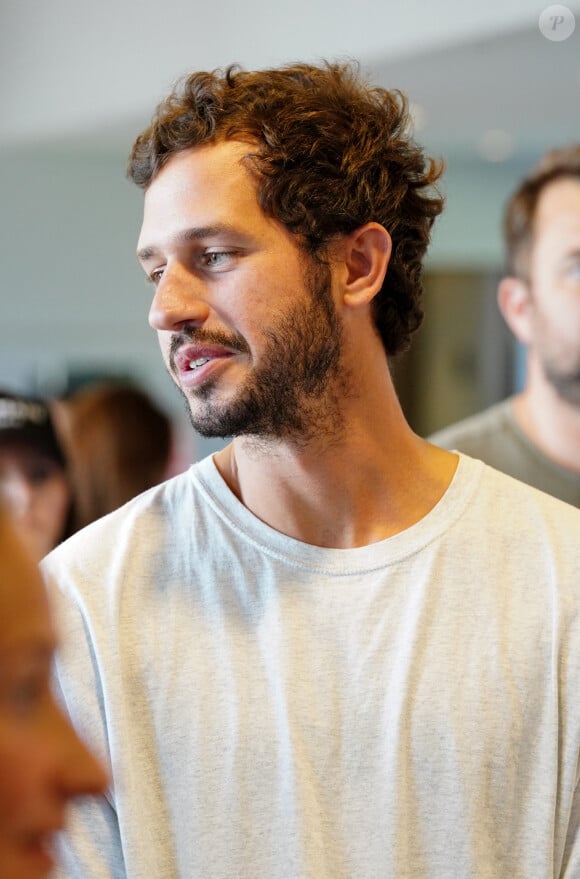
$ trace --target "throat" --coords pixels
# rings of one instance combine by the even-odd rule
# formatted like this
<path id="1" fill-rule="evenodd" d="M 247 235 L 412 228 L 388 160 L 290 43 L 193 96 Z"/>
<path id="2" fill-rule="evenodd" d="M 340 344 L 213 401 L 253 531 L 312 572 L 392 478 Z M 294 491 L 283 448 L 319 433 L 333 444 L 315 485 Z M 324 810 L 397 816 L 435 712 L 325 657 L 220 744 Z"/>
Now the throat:
<path id="1" fill-rule="evenodd" d="M 360 457 L 358 468 L 345 469 L 343 450 L 335 456 L 326 455 L 323 463 L 278 449 L 270 452 L 268 459 L 248 454 L 246 445 L 239 449 L 239 439 L 214 456 L 217 469 L 234 495 L 256 517 L 280 533 L 313 546 L 341 549 L 357 548 L 384 540 L 412 526 L 426 515 L 441 498 L 449 486 L 458 462 L 457 456 L 436 448 L 417 438 L 418 445 L 413 466 L 402 475 L 402 469 L 381 461 Z"/>

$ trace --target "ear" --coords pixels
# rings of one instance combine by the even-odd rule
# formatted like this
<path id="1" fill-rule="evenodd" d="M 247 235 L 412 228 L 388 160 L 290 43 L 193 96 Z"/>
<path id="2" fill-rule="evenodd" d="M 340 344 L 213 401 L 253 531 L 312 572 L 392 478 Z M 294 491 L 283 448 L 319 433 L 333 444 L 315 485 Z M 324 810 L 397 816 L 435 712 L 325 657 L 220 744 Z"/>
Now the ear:
<path id="1" fill-rule="evenodd" d="M 532 333 L 532 325 L 531 316 L 533 305 L 528 285 L 519 278 L 507 277 L 501 280 L 498 289 L 498 304 L 501 312 L 510 329 L 519 341 L 526 345 L 530 344 Z"/>
<path id="2" fill-rule="evenodd" d="M 383 284 L 392 250 L 391 236 L 382 225 L 371 221 L 357 229 L 345 238 L 343 258 L 346 272 L 343 293 L 344 304 L 350 307 L 359 307 L 370 303 Z"/>

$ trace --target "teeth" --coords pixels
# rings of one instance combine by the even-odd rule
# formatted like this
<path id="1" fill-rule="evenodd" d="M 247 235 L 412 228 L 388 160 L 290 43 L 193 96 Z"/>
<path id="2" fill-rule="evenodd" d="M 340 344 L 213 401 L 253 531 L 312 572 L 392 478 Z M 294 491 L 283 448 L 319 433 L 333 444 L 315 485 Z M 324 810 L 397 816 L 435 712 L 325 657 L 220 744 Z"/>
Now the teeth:
<path id="1" fill-rule="evenodd" d="M 211 359 L 208 357 L 201 357 L 200 359 L 189 361 L 189 369 L 192 370 L 197 368 L 201 366 Z"/>

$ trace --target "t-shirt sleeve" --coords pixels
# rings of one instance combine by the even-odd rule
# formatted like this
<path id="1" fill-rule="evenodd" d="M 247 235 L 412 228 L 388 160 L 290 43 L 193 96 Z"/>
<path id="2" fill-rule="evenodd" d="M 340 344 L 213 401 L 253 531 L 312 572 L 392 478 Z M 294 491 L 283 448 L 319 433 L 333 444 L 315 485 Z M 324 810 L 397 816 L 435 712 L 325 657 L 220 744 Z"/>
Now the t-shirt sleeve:
<path id="1" fill-rule="evenodd" d="M 107 727 L 101 663 L 105 660 L 96 646 L 92 630 L 92 622 L 82 610 L 82 602 L 74 600 L 67 586 L 67 573 L 60 569 L 54 571 L 44 565 L 44 574 L 59 637 L 59 646 L 54 667 L 53 686 L 56 697 L 78 734 L 104 765 L 111 778 L 111 747 Z M 68 807 L 66 829 L 59 837 L 57 845 L 58 866 L 54 875 L 61 879 L 125 879 L 126 875 L 121 837 L 112 786 L 103 796 L 78 799 Z"/>

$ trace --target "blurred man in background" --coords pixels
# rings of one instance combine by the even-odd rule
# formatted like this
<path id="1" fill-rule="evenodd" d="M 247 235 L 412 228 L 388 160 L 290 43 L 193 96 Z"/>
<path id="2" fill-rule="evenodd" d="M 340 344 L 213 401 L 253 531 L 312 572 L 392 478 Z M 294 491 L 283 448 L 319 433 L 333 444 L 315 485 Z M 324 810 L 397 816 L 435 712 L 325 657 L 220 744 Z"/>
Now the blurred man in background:
<path id="1" fill-rule="evenodd" d="M 501 281 L 498 293 L 499 306 L 510 329 L 527 350 L 526 382 L 523 392 L 434 434 L 431 441 L 445 448 L 462 451 L 563 500 L 580 507 L 580 144 L 548 152 L 511 197 L 506 209 L 504 229 L 510 275 Z"/>

